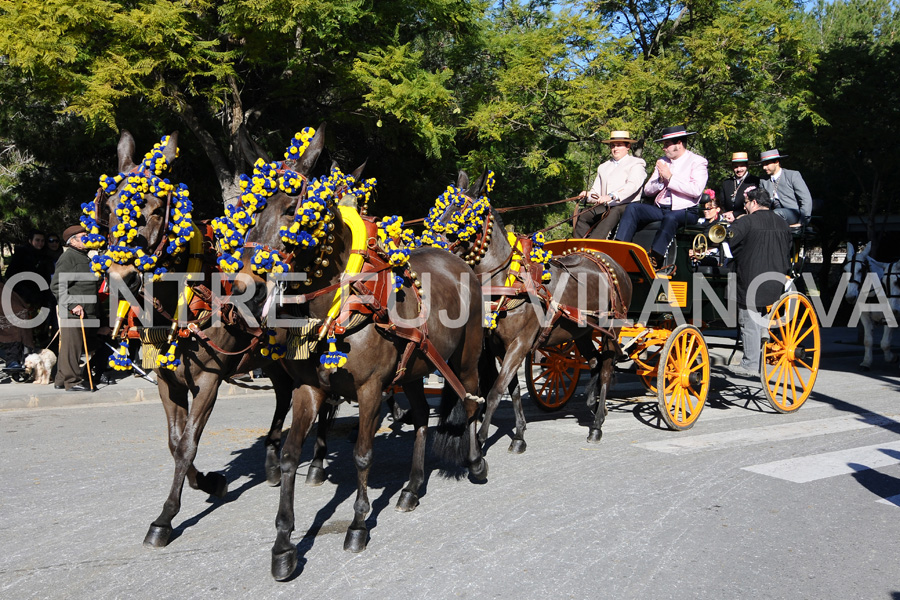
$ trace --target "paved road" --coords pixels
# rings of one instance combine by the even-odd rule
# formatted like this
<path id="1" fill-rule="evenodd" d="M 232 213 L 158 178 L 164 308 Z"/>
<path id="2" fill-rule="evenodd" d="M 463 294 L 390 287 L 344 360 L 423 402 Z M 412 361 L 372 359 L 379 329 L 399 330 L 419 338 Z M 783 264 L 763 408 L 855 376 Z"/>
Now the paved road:
<path id="1" fill-rule="evenodd" d="M 508 403 L 502 404 L 487 454 L 491 477 L 482 486 L 432 470 L 419 509 L 406 515 L 392 509 L 407 476 L 411 434 L 385 424 L 379 434 L 371 483 L 371 540 L 365 552 L 355 555 L 342 551 L 343 536 L 351 517 L 356 474 L 350 456 L 354 411 L 343 407 L 337 422 L 327 484 L 315 489 L 298 484 L 296 540 L 302 563 L 294 580 L 278 584 L 268 575 L 278 490 L 264 483 L 262 441 L 273 404 L 264 394 L 227 389 L 213 414 L 196 464 L 202 469 L 223 470 L 231 487 L 223 501 L 186 489 L 174 539 L 166 549 L 152 550 L 140 546 L 148 525 L 160 511 L 173 470 L 165 442 L 164 417 L 151 385 L 128 380 L 103 396 L 37 394 L 39 408 L 0 409 L 0 597 L 5 598 L 530 598 L 900 598 L 896 543 L 900 533 L 900 368 L 877 361 L 872 373 L 858 374 L 859 348 L 830 344 L 813 398 L 796 415 L 776 415 L 761 401 L 762 393 L 752 381 L 727 381 L 718 369 L 708 406 L 693 430 L 677 433 L 662 429 L 651 403 L 614 401 L 601 445 L 585 444 L 588 413 L 579 399 L 552 416 L 529 408 L 528 451 L 519 457 L 506 453 L 512 420 Z M 0 385 L 0 406 L 10 406 L 16 387 Z M 639 388 L 623 376 L 618 396 L 636 394 Z"/>

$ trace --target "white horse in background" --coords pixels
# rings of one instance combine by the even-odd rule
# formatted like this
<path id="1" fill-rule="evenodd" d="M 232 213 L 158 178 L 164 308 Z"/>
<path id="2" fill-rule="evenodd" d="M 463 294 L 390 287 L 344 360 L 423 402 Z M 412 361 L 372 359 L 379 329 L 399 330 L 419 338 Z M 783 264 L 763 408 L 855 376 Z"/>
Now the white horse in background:
<path id="1" fill-rule="evenodd" d="M 886 293 L 891 309 L 899 322 L 900 320 L 900 260 L 886 266 L 882 280 L 882 284 Z"/>
<path id="2" fill-rule="evenodd" d="M 864 302 L 876 299 L 876 291 L 874 287 L 868 289 L 865 298 L 859 298 L 861 287 L 869 273 L 874 273 L 878 279 L 880 284 L 889 264 L 875 260 L 869 256 L 871 249 L 871 241 L 858 254 L 853 243 L 847 243 L 847 255 L 844 267 L 844 273 L 850 273 L 850 278 L 845 295 L 845 299 L 849 304 L 854 304 L 858 301 Z M 876 324 L 883 324 L 883 334 L 880 347 L 884 353 L 885 359 L 889 364 L 898 359 L 891 351 L 891 339 L 896 325 L 892 328 L 887 321 L 883 313 L 863 311 L 860 315 L 860 321 L 863 327 L 864 335 L 864 358 L 860 366 L 864 370 L 870 370 L 873 359 L 873 331 Z M 892 305 L 895 314 L 898 309 Z"/>

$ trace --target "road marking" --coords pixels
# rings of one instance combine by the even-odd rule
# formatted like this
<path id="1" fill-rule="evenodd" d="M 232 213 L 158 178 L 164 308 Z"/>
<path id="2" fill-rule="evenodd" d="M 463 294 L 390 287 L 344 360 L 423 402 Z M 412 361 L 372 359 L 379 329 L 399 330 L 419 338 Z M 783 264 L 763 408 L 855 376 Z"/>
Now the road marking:
<path id="1" fill-rule="evenodd" d="M 900 495 L 896 495 L 890 497 L 881 499 L 876 502 L 880 503 L 893 506 L 900 506 Z"/>
<path id="2" fill-rule="evenodd" d="M 900 463 L 900 441 L 886 443 L 777 461 L 743 468 L 745 470 L 797 483 L 804 483 L 817 480 L 891 465 Z"/>
<path id="3" fill-rule="evenodd" d="M 900 422 L 896 419 L 899 415 L 891 415 L 887 416 L 868 413 L 867 414 L 806 421 L 699 435 L 669 440 L 663 440 L 636 444 L 637 447 L 659 452 L 679 455 L 708 450 L 743 446 L 809 437 L 857 430 L 877 426 L 884 427 L 893 426 L 900 427 Z"/>

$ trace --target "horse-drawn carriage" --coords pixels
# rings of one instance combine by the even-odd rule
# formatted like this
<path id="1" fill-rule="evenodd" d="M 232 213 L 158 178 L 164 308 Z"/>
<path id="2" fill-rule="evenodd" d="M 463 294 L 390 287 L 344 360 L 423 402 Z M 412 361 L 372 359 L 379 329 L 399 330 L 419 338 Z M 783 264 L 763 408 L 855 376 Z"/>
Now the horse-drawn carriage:
<path id="1" fill-rule="evenodd" d="M 660 415 L 671 429 L 686 430 L 694 425 L 705 404 L 710 387 L 710 363 L 708 345 L 702 332 L 717 329 L 734 328 L 734 308 L 728 320 L 728 268 L 698 264 L 697 257 L 709 247 L 708 231 L 688 227 L 680 231 L 670 247 L 668 275 L 653 270 L 646 249 L 639 244 L 607 240 L 571 239 L 549 242 L 544 246 L 556 255 L 587 249 L 609 255 L 628 272 L 633 288 L 632 304 L 628 315 L 630 323 L 620 328 L 618 340 L 622 356 L 630 361 L 629 371 L 637 375 L 649 392 L 657 395 Z M 811 394 L 819 366 L 821 342 L 818 320 L 809 297 L 792 290 L 785 292 L 768 313 L 768 339 L 764 344 L 759 377 L 767 399 L 774 410 L 783 413 L 797 411 Z M 568 343 L 555 347 L 537 349 L 529 356 L 525 372 L 527 386 L 535 402 L 544 410 L 559 410 L 574 394 L 581 374 L 587 366 L 575 344 Z M 796 276 L 802 269 L 805 252 L 804 234 L 799 231 L 795 233 L 791 275 Z"/>

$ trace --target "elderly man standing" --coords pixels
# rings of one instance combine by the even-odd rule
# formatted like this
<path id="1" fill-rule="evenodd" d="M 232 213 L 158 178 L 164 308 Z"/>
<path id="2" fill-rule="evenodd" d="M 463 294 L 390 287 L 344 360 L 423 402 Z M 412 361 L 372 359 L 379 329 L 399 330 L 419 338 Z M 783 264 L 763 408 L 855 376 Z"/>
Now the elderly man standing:
<path id="1" fill-rule="evenodd" d="M 722 218 L 729 222 L 733 222 L 735 218 L 745 213 L 743 206 L 743 194 L 749 187 L 759 187 L 760 179 L 756 176 L 749 173 L 749 160 L 747 152 L 733 152 L 731 160 L 731 167 L 734 175 L 725 179 L 720 183 L 721 204 L 723 211 Z"/>
<path id="2" fill-rule="evenodd" d="M 99 318 L 98 294 L 100 281 L 93 274 L 90 260 L 83 239 L 86 234 L 84 227 L 77 225 L 66 228 L 62 236 L 68 246 L 58 261 L 51 283 L 51 290 L 57 299 L 60 324 L 59 356 L 55 381 L 55 388 L 70 391 L 93 391 L 88 381 L 83 379 L 80 359 L 86 341 L 91 351 L 98 345 L 98 326 L 86 327 L 84 320 Z M 99 376 L 105 368 L 105 364 L 97 364 L 108 358 L 109 353 L 101 346 L 95 357 L 95 371 Z"/>
<path id="3" fill-rule="evenodd" d="M 597 206 L 579 214 L 572 237 L 581 238 L 606 239 L 617 225 L 628 204 L 638 197 L 646 177 L 646 165 L 645 161 L 630 154 L 631 144 L 636 142 L 630 135 L 630 131 L 611 131 L 610 138 L 602 141 L 608 144 L 611 152 L 611 159 L 599 165 L 597 169 L 597 174 L 591 190 L 581 192 L 579 198 L 587 198 L 588 202 Z"/>
<path id="4" fill-rule="evenodd" d="M 697 132 L 687 132 L 684 125 L 664 128 L 662 137 L 654 142 L 662 142 L 665 156 L 657 160 L 653 173 L 644 187 L 644 195 L 655 196 L 654 204 L 630 203 L 617 229 L 616 240 L 630 242 L 638 228 L 652 222 L 660 221 L 661 225 L 654 238 L 649 255 L 654 268 L 659 268 L 678 227 L 688 224 L 695 224 L 699 217 L 697 204 L 708 180 L 707 159 L 685 149 L 687 137 Z"/>
<path id="5" fill-rule="evenodd" d="M 812 199 L 808 188 L 800 173 L 794 170 L 781 169 L 780 160 L 789 155 L 781 155 L 778 148 L 761 152 L 760 163 L 768 176 L 761 181 L 761 187 L 768 192 L 772 200 L 774 208 L 774 213 L 785 219 L 789 225 L 800 223 L 808 224 L 812 210 Z"/>

